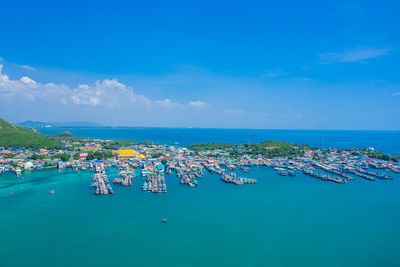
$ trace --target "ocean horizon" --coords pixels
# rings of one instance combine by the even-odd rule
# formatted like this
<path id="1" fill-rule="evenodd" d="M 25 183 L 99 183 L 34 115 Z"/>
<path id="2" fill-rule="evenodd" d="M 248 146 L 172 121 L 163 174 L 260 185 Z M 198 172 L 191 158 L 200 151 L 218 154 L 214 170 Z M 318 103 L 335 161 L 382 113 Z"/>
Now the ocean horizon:
<path id="1" fill-rule="evenodd" d="M 298 144 L 305 144 L 321 148 L 336 148 L 340 149 L 351 148 L 367 148 L 372 147 L 385 153 L 395 154 L 400 155 L 400 131 L 390 130 L 294 130 L 262 129 L 239 129 L 217 128 L 176 128 L 154 127 L 53 127 L 49 128 L 41 128 L 38 130 L 45 134 L 56 134 L 63 131 L 69 131 L 76 136 L 81 137 L 105 139 L 123 139 L 135 141 L 150 141 L 164 144 L 186 146 L 197 143 L 212 142 L 216 142 L 237 144 L 261 142 L 265 140 L 271 140 L 291 142 Z"/>

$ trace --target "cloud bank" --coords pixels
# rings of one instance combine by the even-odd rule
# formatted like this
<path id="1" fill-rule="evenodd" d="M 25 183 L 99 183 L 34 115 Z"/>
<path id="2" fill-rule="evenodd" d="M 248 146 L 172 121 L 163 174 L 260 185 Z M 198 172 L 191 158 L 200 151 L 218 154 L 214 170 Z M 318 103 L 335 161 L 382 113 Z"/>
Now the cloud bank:
<path id="1" fill-rule="evenodd" d="M 111 108 L 115 107 L 122 108 L 128 108 L 132 106 L 138 107 L 155 108 L 175 109 L 195 108 L 200 109 L 209 108 L 210 105 L 199 100 L 191 101 L 187 103 L 179 103 L 169 99 L 151 99 L 141 94 L 137 94 L 133 88 L 117 81 L 116 79 L 105 79 L 101 81 L 97 81 L 93 84 L 89 84 L 83 83 L 74 88 L 68 86 L 63 84 L 47 83 L 39 83 L 28 77 L 24 76 L 18 80 L 12 80 L 6 75 L 2 73 L 3 65 L 0 64 L 0 101 L 22 101 L 29 102 L 42 101 L 56 103 L 63 105 L 96 106 L 101 106 Z"/>
<path id="2" fill-rule="evenodd" d="M 340 63 L 356 62 L 361 63 L 365 63 L 369 59 L 376 58 L 382 56 L 388 55 L 392 49 L 386 48 L 379 48 L 365 47 L 367 48 L 362 48 L 350 50 L 347 50 L 343 52 L 328 53 L 319 55 L 323 64 Z"/>

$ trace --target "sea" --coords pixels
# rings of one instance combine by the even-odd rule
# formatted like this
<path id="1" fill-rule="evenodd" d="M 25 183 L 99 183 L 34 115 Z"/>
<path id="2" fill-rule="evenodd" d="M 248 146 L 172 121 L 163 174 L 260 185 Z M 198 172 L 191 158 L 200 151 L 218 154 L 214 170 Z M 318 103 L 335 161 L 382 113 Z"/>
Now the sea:
<path id="1" fill-rule="evenodd" d="M 91 186 L 91 170 L 81 171 L 50 169 L 23 173 L 21 179 L 10 173 L 0 175 L 0 266 L 400 266 L 400 175 L 391 172 L 393 180 L 377 180 L 372 182 L 359 178 L 344 184 L 323 181 L 298 173 L 297 177 L 285 177 L 277 175 L 273 169 L 265 167 L 251 167 L 249 173 L 238 171 L 238 175 L 257 179 L 259 183 L 240 186 L 223 183 L 218 175 L 209 173 L 198 179 L 199 185 L 195 189 L 181 184 L 175 174 L 166 177 L 168 193 L 156 194 L 141 191 L 143 180 L 138 169 L 132 188 L 113 185 L 114 195 L 96 196 Z M 177 144 L 184 146 L 200 142 L 247 143 L 265 140 L 280 140 L 322 147 L 371 147 L 387 153 L 400 154 L 400 131 L 323 131 L 159 128 L 51 128 L 41 131 L 49 134 L 67 130 L 78 136 L 107 139 L 127 139 L 135 141 L 153 141 L 158 143 Z M 117 170 L 108 167 L 107 172 L 110 177 L 117 177 Z"/>

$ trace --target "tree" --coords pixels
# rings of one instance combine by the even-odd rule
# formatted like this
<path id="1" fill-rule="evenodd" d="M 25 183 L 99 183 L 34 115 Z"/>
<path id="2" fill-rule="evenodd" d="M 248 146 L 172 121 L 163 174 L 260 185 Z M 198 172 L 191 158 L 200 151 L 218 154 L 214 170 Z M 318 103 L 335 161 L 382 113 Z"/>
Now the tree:
<path id="1" fill-rule="evenodd" d="M 47 157 L 45 155 L 37 154 L 33 154 L 33 155 L 28 158 L 34 160 L 44 159 Z"/>
<path id="2" fill-rule="evenodd" d="M 66 153 L 61 154 L 59 155 L 61 160 L 64 161 L 68 161 L 70 159 L 70 155 Z"/>

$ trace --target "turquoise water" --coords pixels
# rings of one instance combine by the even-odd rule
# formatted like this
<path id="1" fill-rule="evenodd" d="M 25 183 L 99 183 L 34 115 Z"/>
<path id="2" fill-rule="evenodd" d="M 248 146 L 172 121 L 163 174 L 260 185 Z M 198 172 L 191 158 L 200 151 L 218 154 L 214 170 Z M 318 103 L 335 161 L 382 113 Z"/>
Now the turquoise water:
<path id="1" fill-rule="evenodd" d="M 285 141 L 325 148 L 331 147 L 340 148 L 344 148 L 355 147 L 360 148 L 373 147 L 382 152 L 396 154 L 400 155 L 400 131 L 354 131 L 332 130 L 275 130 L 253 129 L 217 129 L 195 128 L 157 128 L 135 127 L 113 127 L 83 128 L 75 127 L 73 128 L 41 128 L 40 131 L 46 134 L 53 134 L 67 130 L 77 136 L 105 139 L 125 139 L 137 141 L 149 141 L 158 142 L 164 144 L 173 144 L 177 141 L 180 145 L 185 146 L 196 143 L 207 142 L 219 142 L 239 144 L 251 142 L 260 142 L 266 140 L 272 140 Z"/>
<path id="2" fill-rule="evenodd" d="M 175 175 L 167 176 L 168 194 L 155 194 L 140 191 L 143 180 L 139 175 L 132 188 L 114 186 L 115 195 L 109 196 L 94 196 L 94 189 L 89 187 L 92 173 L 88 171 L 77 173 L 71 170 L 44 170 L 23 173 L 23 181 L 12 174 L 0 175 L 0 266 L 222 266 L 399 266 L 400 236 L 400 175 L 392 174 L 395 180 L 370 182 L 360 178 L 343 185 L 318 180 L 299 173 L 297 177 L 282 177 L 266 167 L 253 167 L 246 176 L 258 179 L 258 184 L 239 186 L 222 183 L 218 175 L 208 174 L 199 180 L 198 189 L 179 184 L 179 180 Z M 385 152 L 400 154 L 400 132 L 390 131 L 311 131 L 138 128 L 70 128 L 71 132 L 79 136 L 113 139 L 150 140 L 170 144 L 177 141 L 182 145 L 211 141 L 233 143 L 257 142 L 267 139 L 282 140 L 319 146 L 352 147 L 372 146 Z M 53 133 L 65 129 L 48 129 L 46 133 Z M 108 172 L 112 177 L 116 175 L 116 170 L 110 168 Z M 165 217 L 169 223 L 164 224 L 159 221 Z M 56 194 L 47 194 L 53 188 Z"/>
<path id="3" fill-rule="evenodd" d="M 259 183 L 240 186 L 222 183 L 217 175 L 207 174 L 199 180 L 198 189 L 179 184 L 179 180 L 175 175 L 167 176 L 168 194 L 155 194 L 139 191 L 143 180 L 139 175 L 132 187 L 114 186 L 115 194 L 110 196 L 95 196 L 93 188 L 88 187 L 92 175 L 91 171 L 76 173 L 71 170 L 46 170 L 23 173 L 23 181 L 10 174 L 0 176 L 0 254 L 1 266 L 233 266 L 398 266 L 400 245 L 400 182 L 400 175 L 391 181 L 378 180 L 374 182 L 358 179 L 345 185 L 322 181 L 300 174 L 296 177 L 284 177 L 276 175 L 274 171 L 265 167 L 253 167 L 246 176 L 257 178 Z M 108 173 L 115 177 L 116 171 L 109 168 Z M 167 224 L 159 222 L 163 218 L 167 218 Z M 47 194 L 53 188 L 56 194 Z"/>

